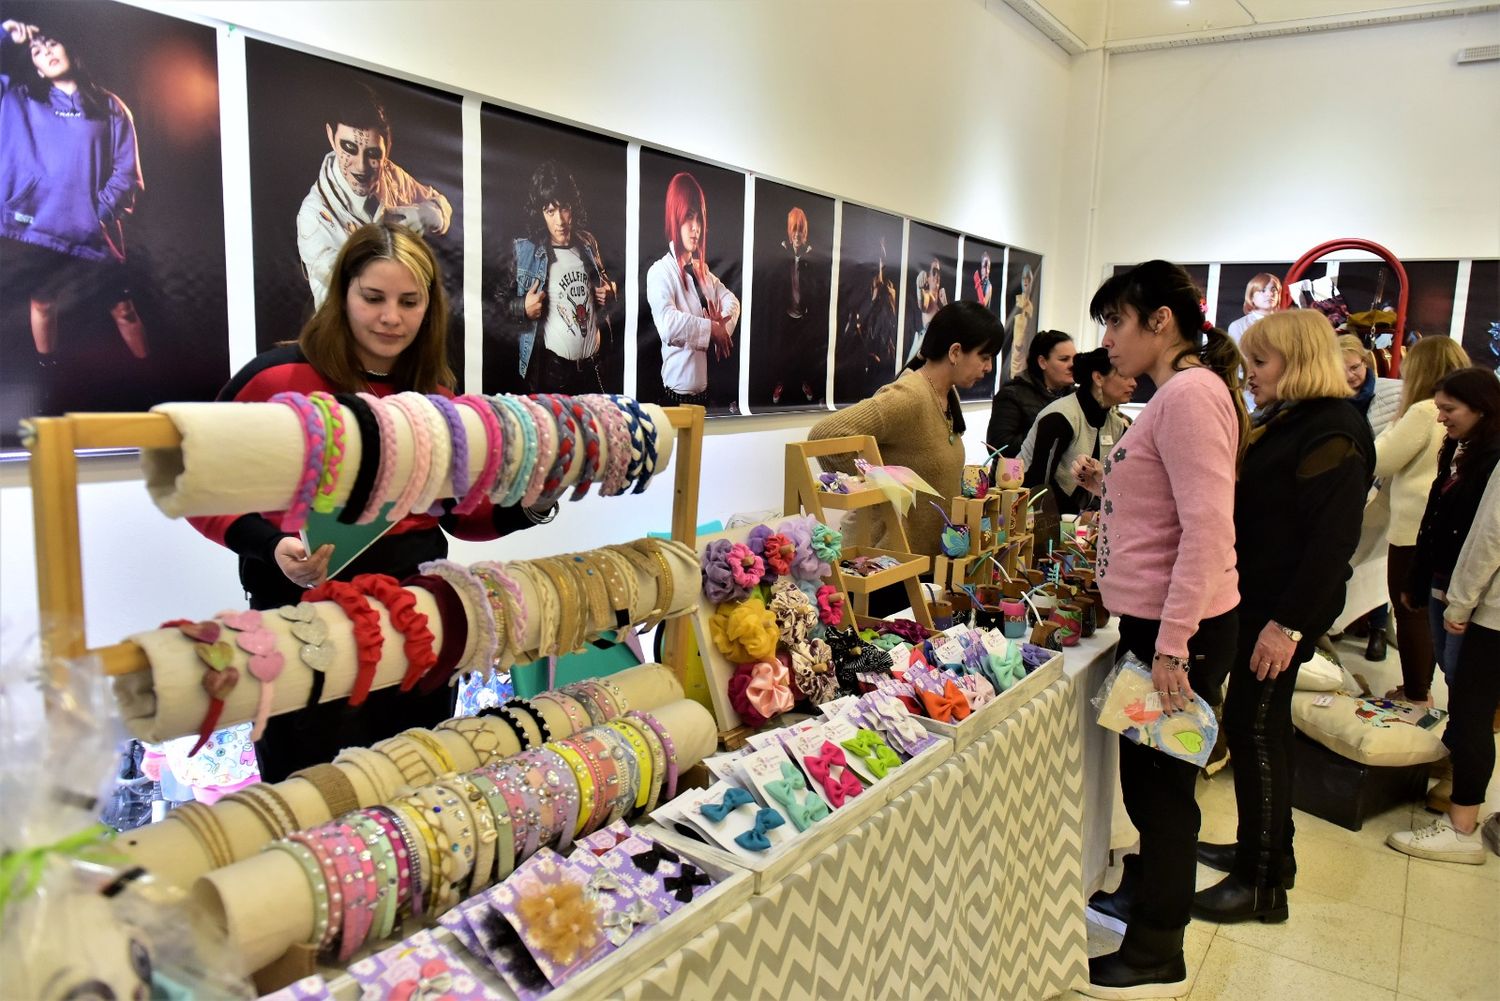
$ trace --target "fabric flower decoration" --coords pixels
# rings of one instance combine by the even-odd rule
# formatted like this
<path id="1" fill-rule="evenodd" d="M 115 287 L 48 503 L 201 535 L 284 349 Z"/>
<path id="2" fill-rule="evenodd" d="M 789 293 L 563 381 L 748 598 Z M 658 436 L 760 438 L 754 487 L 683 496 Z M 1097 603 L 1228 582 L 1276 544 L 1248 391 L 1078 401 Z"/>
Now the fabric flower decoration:
<path id="1" fill-rule="evenodd" d="M 736 544 L 722 539 L 709 543 L 704 549 L 701 562 L 703 596 L 710 604 L 715 605 L 742 600 L 748 596 L 749 588 L 740 585 L 734 574 L 730 561 L 730 553 Z"/>
<path id="2" fill-rule="evenodd" d="M 832 666 L 832 652 L 827 643 L 819 639 L 813 639 L 807 642 L 790 645 L 788 652 L 796 692 L 805 700 L 815 705 L 820 705 L 836 697 L 838 693 L 838 681 Z"/>
<path id="3" fill-rule="evenodd" d="M 568 880 L 555 883 L 546 883 L 521 896 L 515 908 L 535 946 L 558 966 L 567 967 L 595 948 L 599 940 L 599 915 L 596 905 L 586 897 L 580 884 Z"/>
<path id="4" fill-rule="evenodd" d="M 764 556 L 764 548 L 765 540 L 775 532 L 767 525 L 758 525 L 751 529 L 748 534 L 746 543 L 754 554 Z"/>
<path id="5" fill-rule="evenodd" d="M 710 633 L 716 648 L 730 661 L 736 663 L 754 663 L 774 657 L 779 635 L 776 618 L 758 598 L 752 597 L 738 604 L 720 607 L 710 619 Z"/>
<path id="6" fill-rule="evenodd" d="M 820 522 L 815 522 L 811 534 L 812 551 L 820 561 L 831 564 L 837 562 L 841 558 L 843 536 L 841 532 L 828 527 Z"/>
<path id="7" fill-rule="evenodd" d="M 754 554 L 746 544 L 732 544 L 724 559 L 729 566 L 735 586 L 744 589 L 747 595 L 752 588 L 759 586 L 765 574 L 765 563 L 762 557 Z"/>
<path id="8" fill-rule="evenodd" d="M 843 619 L 845 604 L 844 596 L 842 592 L 830 585 L 824 585 L 817 590 L 817 600 L 819 619 L 824 625 L 833 626 L 840 624 Z"/>
<path id="9" fill-rule="evenodd" d="M 768 570 L 778 576 L 783 576 L 790 573 L 792 562 L 796 555 L 796 545 L 785 535 L 776 533 L 766 536 L 763 541 L 765 562 Z"/>
<path id="10" fill-rule="evenodd" d="M 792 580 L 783 578 L 773 585 L 770 609 L 777 624 L 781 641 L 788 646 L 805 642 L 809 637 L 811 631 L 818 623 L 816 608 Z"/>
<path id="11" fill-rule="evenodd" d="M 792 575 L 805 580 L 820 580 L 831 573 L 831 566 L 819 557 L 813 547 L 813 528 L 821 524 L 811 516 L 804 516 L 784 521 L 777 530 L 795 544 L 795 553 L 790 570 Z"/>
<path id="12" fill-rule="evenodd" d="M 779 660 L 770 660 L 752 664 L 742 664 L 737 667 L 728 684 L 730 702 L 747 726 L 761 727 L 773 717 L 791 709 L 794 705 L 789 668 Z"/>

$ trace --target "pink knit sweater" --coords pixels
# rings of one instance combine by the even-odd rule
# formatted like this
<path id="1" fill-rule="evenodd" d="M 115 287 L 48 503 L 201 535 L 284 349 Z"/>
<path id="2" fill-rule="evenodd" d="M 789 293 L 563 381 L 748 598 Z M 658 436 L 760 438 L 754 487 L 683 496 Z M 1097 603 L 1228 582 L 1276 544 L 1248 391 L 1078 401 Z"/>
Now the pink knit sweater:
<path id="1" fill-rule="evenodd" d="M 1210 370 L 1198 366 L 1178 373 L 1158 390 L 1139 418 L 1103 460 L 1105 475 L 1097 576 L 1104 603 L 1112 612 L 1162 622 L 1155 649 L 1162 654 L 1188 657 L 1187 645 L 1202 620 L 1226 613 L 1239 604 L 1233 514 L 1238 424 L 1226 384 Z"/>

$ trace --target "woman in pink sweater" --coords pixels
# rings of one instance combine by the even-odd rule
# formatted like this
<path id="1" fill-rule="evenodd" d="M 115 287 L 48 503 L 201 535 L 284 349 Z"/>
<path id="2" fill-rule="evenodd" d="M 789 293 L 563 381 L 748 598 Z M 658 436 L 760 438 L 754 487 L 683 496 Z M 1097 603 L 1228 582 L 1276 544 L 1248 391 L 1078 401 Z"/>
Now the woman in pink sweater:
<path id="1" fill-rule="evenodd" d="M 1151 376 L 1158 389 L 1143 413 L 1102 461 L 1082 456 L 1073 469 L 1080 483 L 1103 498 L 1097 574 L 1105 605 L 1120 615 L 1120 648 L 1148 664 L 1167 712 L 1182 710 L 1197 688 L 1210 702 L 1217 702 L 1235 650 L 1238 595 L 1233 514 L 1236 469 L 1249 423 L 1239 382 L 1240 353 L 1226 334 L 1203 321 L 1200 292 L 1181 267 L 1155 259 L 1105 281 L 1091 302 L 1091 314 L 1106 326 L 1103 344 L 1115 369 L 1124 377 Z M 1090 982 L 1082 993 L 1100 998 L 1181 996 L 1188 984 L 1182 944 L 1194 892 L 1196 833 L 1201 819 L 1194 797 L 1196 766 L 1122 738 L 1119 751 L 1123 802 L 1140 835 L 1140 854 L 1125 858 L 1125 878 L 1114 894 L 1096 896 L 1089 905 L 1127 925 L 1120 950 L 1090 960 Z"/>

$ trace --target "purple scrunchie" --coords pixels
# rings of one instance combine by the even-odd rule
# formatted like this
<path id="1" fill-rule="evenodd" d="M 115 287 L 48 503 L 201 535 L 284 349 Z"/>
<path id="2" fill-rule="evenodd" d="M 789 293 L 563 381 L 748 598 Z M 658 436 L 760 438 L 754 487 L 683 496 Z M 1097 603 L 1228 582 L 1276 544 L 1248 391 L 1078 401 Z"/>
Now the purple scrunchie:
<path id="1" fill-rule="evenodd" d="M 885 620 L 876 625 L 876 631 L 883 633 L 898 636 L 904 641 L 915 646 L 921 644 L 931 634 L 926 628 L 914 620 L 903 620 Z"/>
<path id="2" fill-rule="evenodd" d="M 788 538 L 794 545 L 796 551 L 791 564 L 791 576 L 804 580 L 820 580 L 831 573 L 831 568 L 828 563 L 819 559 L 813 548 L 812 541 L 812 527 L 818 523 L 810 516 L 789 519 L 781 524 L 776 531 Z"/>
<path id="3" fill-rule="evenodd" d="M 746 543 L 752 552 L 759 556 L 764 556 L 764 541 L 775 532 L 767 525 L 758 525 L 751 529 L 747 537 Z"/>
<path id="4" fill-rule="evenodd" d="M 711 605 L 742 600 L 748 596 L 749 590 L 736 584 L 732 569 L 727 560 L 728 553 L 735 543 L 722 539 L 709 543 L 704 549 L 701 560 L 702 580 L 702 593 Z"/>

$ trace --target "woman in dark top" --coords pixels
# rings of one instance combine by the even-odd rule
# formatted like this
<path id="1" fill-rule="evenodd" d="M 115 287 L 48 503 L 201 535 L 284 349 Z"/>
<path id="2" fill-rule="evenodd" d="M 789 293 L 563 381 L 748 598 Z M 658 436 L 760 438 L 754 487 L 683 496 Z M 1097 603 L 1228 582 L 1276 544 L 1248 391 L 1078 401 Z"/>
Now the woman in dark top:
<path id="1" fill-rule="evenodd" d="M 1438 385 L 1433 398 L 1437 408 L 1437 420 L 1446 430 L 1437 470 L 1419 530 L 1413 567 L 1400 600 L 1408 609 L 1428 608 L 1435 656 L 1451 690 L 1463 637 L 1443 629 L 1447 586 L 1489 478 L 1500 459 L 1500 384 L 1495 373 L 1475 366 L 1451 373 Z"/>
<path id="2" fill-rule="evenodd" d="M 1350 396 L 1332 326 L 1322 314 L 1308 309 L 1273 313 L 1246 331 L 1240 344 L 1257 410 L 1235 497 L 1236 556 L 1240 582 L 1239 637 L 1221 723 L 1232 755 L 1239 823 L 1235 845 L 1199 844 L 1199 861 L 1230 874 L 1218 884 L 1194 895 L 1193 917 L 1223 923 L 1258 918 L 1264 922 L 1287 920 L 1286 888 L 1296 867 L 1292 856 L 1291 783 L 1292 728 L 1290 706 L 1298 668 L 1310 658 L 1317 638 L 1331 626 L 1343 605 L 1350 560 L 1359 540 L 1364 503 L 1373 473 L 1375 448 L 1367 421 L 1346 401 Z"/>
<path id="3" fill-rule="evenodd" d="M 406 390 L 452 397 L 455 379 L 448 365 L 446 346 L 447 303 L 437 261 L 424 241 L 396 224 L 366 224 L 352 233 L 337 257 L 329 294 L 294 343 L 280 345 L 251 360 L 218 394 L 221 401 L 264 402 L 281 391 L 350 393 L 365 392 L 381 398 Z M 426 696 L 389 687 L 375 692 L 357 709 L 341 698 L 270 718 L 257 748 L 263 779 L 278 782 L 300 767 L 332 761 L 337 752 L 349 746 L 366 746 L 407 728 L 434 724 L 452 713 L 452 689 L 445 686 Z M 326 580 L 331 546 L 307 553 L 298 535 L 282 532 L 277 512 L 189 518 L 198 532 L 238 554 L 241 581 L 252 609 L 270 609 L 299 602 L 304 591 Z M 493 539 L 541 520 L 524 509 L 494 507 L 487 500 L 469 515 L 452 514 L 453 501 L 443 501 L 444 514 L 410 513 L 335 576 L 344 582 L 367 572 L 402 578 L 415 574 L 420 564 L 447 556 L 445 529 L 459 538 L 477 541 Z"/>
<path id="4" fill-rule="evenodd" d="M 1079 384 L 1074 393 L 1053 402 L 1041 411 L 1023 445 L 1020 457 L 1025 467 L 1024 486 L 1031 488 L 1049 487 L 1059 514 L 1077 514 L 1092 497 L 1071 474 L 1073 461 L 1082 454 L 1098 460 L 1118 443 L 1130 421 L 1119 413 L 1118 406 L 1130 400 L 1136 380 L 1120 375 L 1111 364 L 1106 349 L 1100 348 L 1075 356 L 1072 371 Z"/>
<path id="5" fill-rule="evenodd" d="M 1005 384 L 994 397 L 986 441 L 990 449 L 1004 449 L 1003 456 L 1018 458 L 1022 445 L 1038 414 L 1050 403 L 1069 394 L 1073 384 L 1072 370 L 1074 347 L 1071 336 L 1058 330 L 1041 331 L 1029 344 L 1025 373 Z"/>

